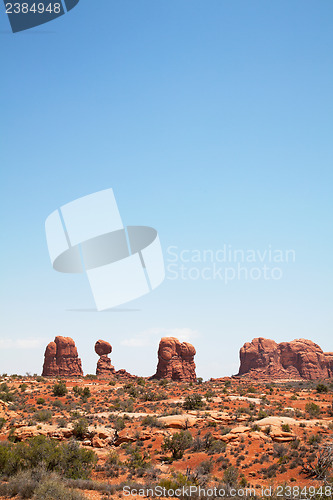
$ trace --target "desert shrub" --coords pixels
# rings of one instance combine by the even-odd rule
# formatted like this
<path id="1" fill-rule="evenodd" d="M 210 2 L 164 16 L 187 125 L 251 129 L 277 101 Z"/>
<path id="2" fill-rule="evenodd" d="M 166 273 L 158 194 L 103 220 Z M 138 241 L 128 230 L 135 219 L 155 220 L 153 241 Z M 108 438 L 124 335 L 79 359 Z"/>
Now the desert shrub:
<path id="1" fill-rule="evenodd" d="M 82 394 L 82 397 L 85 398 L 89 398 L 91 396 L 91 392 L 89 388 L 90 387 L 84 387 Z"/>
<path id="2" fill-rule="evenodd" d="M 318 434 L 314 434 L 309 437 L 308 441 L 310 445 L 315 445 L 322 441 L 322 435 Z"/>
<path id="3" fill-rule="evenodd" d="M 65 407 L 65 406 L 62 402 L 62 401 L 57 399 L 53 401 L 52 404 L 53 407 L 61 409 Z"/>
<path id="4" fill-rule="evenodd" d="M 27 470 L 18 472 L 16 475 L 11 477 L 7 483 L 1 485 L 0 494 L 1 494 L 11 497 L 17 496 L 24 499 L 32 498 L 35 500 L 82 500 L 85 498 L 80 494 L 75 492 L 65 487 L 60 476 L 54 473 L 50 473 L 41 468 Z"/>
<path id="5" fill-rule="evenodd" d="M 260 420 L 267 417 L 267 413 L 262 409 L 260 409 L 258 413 L 258 420 Z"/>
<path id="6" fill-rule="evenodd" d="M 124 387 L 125 390 L 131 397 L 136 398 L 137 398 L 141 391 L 141 388 L 138 388 L 136 387 L 132 384 L 126 384 Z"/>
<path id="7" fill-rule="evenodd" d="M 86 480 L 80 479 L 72 480 L 66 479 L 66 486 L 69 487 L 84 490 L 98 491 L 104 493 L 113 495 L 116 491 L 115 486 L 107 483 L 91 480 Z M 105 499 L 104 495 L 102 498 Z"/>
<path id="8" fill-rule="evenodd" d="M 128 443 L 123 448 L 125 452 L 128 457 L 128 459 L 121 464 L 131 470 L 131 472 L 135 471 L 136 475 L 140 477 L 144 474 L 145 469 L 150 468 L 151 464 L 149 460 L 149 455 L 146 451 L 141 449 L 139 445 L 135 445 Z"/>
<path id="9" fill-rule="evenodd" d="M 238 469 L 233 466 L 229 466 L 225 471 L 223 476 L 223 480 L 226 485 L 230 487 L 235 486 L 237 483 L 239 473 Z"/>
<path id="10" fill-rule="evenodd" d="M 52 389 L 53 395 L 59 397 L 66 395 L 68 391 L 67 390 L 65 382 L 61 381 L 60 381 L 54 385 Z"/>
<path id="11" fill-rule="evenodd" d="M 167 379 L 162 379 L 159 381 L 159 385 L 162 386 L 167 386 L 169 382 L 169 380 Z"/>
<path id="12" fill-rule="evenodd" d="M 218 454 L 223 453 L 226 449 L 226 443 L 222 441 L 218 440 L 213 440 L 210 445 L 208 449 L 208 454 Z"/>
<path id="13" fill-rule="evenodd" d="M 119 431 L 125 428 L 126 424 L 125 425 L 125 421 L 123 417 L 117 417 L 114 423 L 114 426 L 117 431 Z"/>
<path id="14" fill-rule="evenodd" d="M 328 392 L 328 388 L 325 384 L 321 383 L 319 383 L 316 387 L 316 391 L 319 393 L 326 393 Z"/>
<path id="15" fill-rule="evenodd" d="M 0 420 L 0 428 L 1 430 L 4 426 L 6 422 L 5 418 L 1 417 Z"/>
<path id="16" fill-rule="evenodd" d="M 275 456 L 279 457 L 280 458 L 284 457 L 287 453 L 288 452 L 288 448 L 284 445 L 283 444 L 275 443 L 273 446 Z"/>
<path id="17" fill-rule="evenodd" d="M 183 404 L 183 408 L 187 410 L 194 410 L 202 408 L 204 404 L 202 400 L 202 396 L 198 394 L 193 394 L 191 395 L 187 395 Z"/>
<path id="18" fill-rule="evenodd" d="M 288 425 L 290 424 L 282 424 L 281 427 L 282 431 L 285 432 L 290 432 L 291 430 L 290 426 Z"/>
<path id="19" fill-rule="evenodd" d="M 74 436 L 78 439 L 83 439 L 86 435 L 88 431 L 88 422 L 85 418 L 81 418 L 74 422 L 73 431 Z"/>
<path id="20" fill-rule="evenodd" d="M 192 436 L 189 431 L 181 431 L 173 434 L 172 437 L 168 436 L 165 437 L 164 442 L 162 446 L 164 450 L 171 451 L 173 459 L 178 459 L 182 458 L 185 451 L 187 449 L 191 446 L 193 440 Z"/>
<path id="21" fill-rule="evenodd" d="M 114 402 L 113 407 L 114 409 L 119 411 L 132 413 L 134 410 L 133 400 L 134 399 L 130 398 L 124 400 L 120 400 L 118 397 Z"/>
<path id="22" fill-rule="evenodd" d="M 37 469 L 20 471 L 9 479 L 8 483 L 4 484 L 2 488 L 1 495 L 5 495 L 11 497 L 19 495 L 20 498 L 31 498 L 33 495 L 35 490 L 38 485 L 46 476 L 47 472 L 42 467 Z"/>
<path id="23" fill-rule="evenodd" d="M 79 492 L 70 489 L 65 487 L 57 478 L 49 478 L 39 484 L 35 491 L 33 498 L 33 500 L 84 500 L 85 497 Z"/>
<path id="24" fill-rule="evenodd" d="M 136 382 L 137 384 L 137 385 L 141 386 L 145 386 L 146 382 L 146 381 L 143 377 L 139 377 Z"/>
<path id="25" fill-rule="evenodd" d="M 68 424 L 67 420 L 63 417 L 62 417 L 58 419 L 57 424 L 58 422 L 58 427 L 61 428 L 66 428 Z"/>
<path id="26" fill-rule="evenodd" d="M 205 441 L 200 436 L 196 436 L 193 440 L 192 450 L 195 452 L 197 452 L 202 451 L 206 449 L 205 445 Z"/>
<path id="27" fill-rule="evenodd" d="M 165 478 L 161 479 L 158 485 L 163 488 L 165 488 L 165 492 L 170 490 L 174 491 L 180 488 L 180 489 L 187 486 L 196 485 L 197 481 L 193 480 L 193 479 L 179 472 L 177 474 L 175 473 L 174 472 L 171 478 Z M 179 497 L 182 498 L 184 497 Z"/>
<path id="28" fill-rule="evenodd" d="M 121 462 L 118 453 L 114 450 L 110 450 L 109 455 L 108 453 L 107 464 L 110 465 L 117 466 L 121 464 Z"/>
<path id="29" fill-rule="evenodd" d="M 46 422 L 51 420 L 52 418 L 52 412 L 49 410 L 40 410 L 34 414 L 34 419 L 39 422 Z"/>
<path id="30" fill-rule="evenodd" d="M 333 466 L 333 443 L 328 443 L 321 447 L 314 460 L 309 456 L 307 463 L 303 465 L 302 472 L 308 476 L 313 478 L 326 481 L 332 472 Z"/>
<path id="31" fill-rule="evenodd" d="M 311 403 L 307 403 L 305 407 L 306 412 L 312 417 L 316 417 L 320 415 L 321 411 L 319 406 L 312 402 Z"/>
<path id="32" fill-rule="evenodd" d="M 88 386 L 83 388 L 77 386 L 77 385 L 73 387 L 73 391 L 77 396 L 81 396 L 84 401 L 88 401 L 86 400 L 91 396 L 91 392 Z"/>
<path id="33" fill-rule="evenodd" d="M 295 438 L 290 444 L 290 446 L 291 448 L 296 450 L 297 449 L 299 448 L 300 444 L 300 440 L 297 438 Z"/>
<path id="34" fill-rule="evenodd" d="M 211 402 L 213 397 L 216 396 L 215 392 L 210 389 L 208 389 L 205 394 L 205 397 L 207 401 Z"/>
<path id="35" fill-rule="evenodd" d="M 47 472 L 55 471 L 69 478 L 88 478 L 95 463 L 97 458 L 93 451 L 81 448 L 77 442 L 73 441 L 61 444 L 51 439 L 44 436 L 36 436 L 24 443 L 22 442 L 15 444 L 6 442 L 0 443 L 0 471 L 5 475 L 12 476 L 22 470 L 33 469 L 37 467 L 43 467 Z"/>
<path id="36" fill-rule="evenodd" d="M 166 393 L 162 392 L 158 392 L 148 391 L 144 393 L 143 393 L 142 397 L 143 401 L 161 401 L 167 399 L 167 397 Z"/>
<path id="37" fill-rule="evenodd" d="M 213 469 L 213 464 L 212 460 L 205 460 L 201 462 L 199 466 L 196 467 L 196 473 L 199 475 L 205 475 L 205 476 L 211 473 Z"/>
<path id="38" fill-rule="evenodd" d="M 158 420 L 158 418 L 151 416 L 147 415 L 149 416 L 144 417 L 142 421 L 142 425 L 145 426 L 161 428 L 165 427 L 164 423 Z"/>
<path id="39" fill-rule="evenodd" d="M 45 399 L 41 397 L 38 397 L 36 401 L 37 405 L 43 405 L 45 403 Z"/>
<path id="40" fill-rule="evenodd" d="M 0 385 L 0 400 L 4 401 L 5 402 L 10 402 L 14 400 L 14 392 L 10 390 L 10 389 L 6 382 L 5 382 L 1 384 Z"/>
<path id="41" fill-rule="evenodd" d="M 275 463 L 275 464 L 270 465 L 268 468 L 264 468 L 259 471 L 263 474 L 263 478 L 266 479 L 275 477 L 279 468 L 279 465 Z"/>
<path id="42" fill-rule="evenodd" d="M 220 433 L 221 435 L 225 435 L 229 433 L 230 433 L 231 429 L 231 428 L 226 426 L 222 426 L 220 429 Z"/>
<path id="43" fill-rule="evenodd" d="M 75 479 L 81 478 L 85 479 L 89 478 L 93 467 L 97 461 L 97 457 L 93 450 L 87 450 L 83 448 L 75 441 L 71 441 L 67 444 L 61 445 L 61 458 L 60 467 L 58 468 L 65 477 Z"/>

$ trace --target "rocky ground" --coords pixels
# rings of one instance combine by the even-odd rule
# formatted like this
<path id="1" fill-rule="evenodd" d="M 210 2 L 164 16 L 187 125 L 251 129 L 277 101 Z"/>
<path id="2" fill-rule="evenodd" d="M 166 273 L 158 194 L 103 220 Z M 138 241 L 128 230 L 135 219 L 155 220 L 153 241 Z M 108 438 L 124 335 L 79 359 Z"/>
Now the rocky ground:
<path id="1" fill-rule="evenodd" d="M 79 475 L 69 477 L 63 472 L 66 484 L 91 499 L 124 497 L 122 485 L 157 485 L 171 487 L 179 485 L 200 485 L 204 487 L 220 485 L 235 486 L 239 488 L 255 488 L 259 496 L 262 487 L 275 487 L 285 484 L 302 488 L 331 484 L 333 473 L 330 467 L 321 475 L 318 465 L 318 456 L 325 454 L 333 442 L 332 432 L 333 428 L 332 381 L 276 381 L 272 383 L 232 378 L 184 383 L 140 378 L 127 379 L 115 376 L 101 381 L 92 375 L 60 381 L 56 378 L 5 376 L 0 380 L 0 442 L 3 450 L 10 443 L 13 448 L 42 435 L 62 445 L 76 440 L 81 448 L 91 451 L 96 458 L 84 479 L 78 479 Z M 0 463 L 3 487 L 12 478 L 4 463 L 3 454 L 0 449 Z M 33 498 L 53 498 L 37 496 Z"/>

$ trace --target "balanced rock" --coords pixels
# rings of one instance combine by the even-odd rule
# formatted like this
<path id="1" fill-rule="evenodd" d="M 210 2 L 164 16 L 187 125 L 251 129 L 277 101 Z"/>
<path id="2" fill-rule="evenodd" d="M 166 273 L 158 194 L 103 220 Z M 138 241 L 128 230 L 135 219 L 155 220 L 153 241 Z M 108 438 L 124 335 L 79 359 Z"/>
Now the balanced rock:
<path id="1" fill-rule="evenodd" d="M 299 339 L 288 342 L 283 342 L 278 344 L 272 340 L 261 338 L 254 338 L 251 343 L 245 343 L 240 352 L 240 367 L 238 375 L 249 375 L 255 378 L 294 379 L 305 379 L 309 380 L 333 378 L 333 353 L 324 353 L 322 349 L 316 344 L 310 340 L 303 339 Z"/>
<path id="2" fill-rule="evenodd" d="M 170 379 L 180 381 L 196 381 L 196 376 L 194 358 L 196 351 L 192 344 L 185 342 L 181 343 L 177 338 L 171 337 L 165 337 L 160 340 L 158 355 L 158 364 L 156 373 L 153 378 L 160 379 Z"/>
<path id="3" fill-rule="evenodd" d="M 69 337 L 56 336 L 54 342 L 50 342 L 46 348 L 44 356 L 44 362 L 42 375 L 55 377 L 58 376 L 70 377 L 79 376 L 83 376 L 81 360 L 78 356 L 77 348 L 73 339 Z"/>
<path id="4" fill-rule="evenodd" d="M 115 374 L 115 367 L 111 364 L 111 360 L 108 356 L 112 351 L 112 347 L 110 343 L 102 340 L 98 340 L 95 344 L 95 351 L 100 357 L 97 363 L 96 374 L 98 376 L 109 376 Z"/>

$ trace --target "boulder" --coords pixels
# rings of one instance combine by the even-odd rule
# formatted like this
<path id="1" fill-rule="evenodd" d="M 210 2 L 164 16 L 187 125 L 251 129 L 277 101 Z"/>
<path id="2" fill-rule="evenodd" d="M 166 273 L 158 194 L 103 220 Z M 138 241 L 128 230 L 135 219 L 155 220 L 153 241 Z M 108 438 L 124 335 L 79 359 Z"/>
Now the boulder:
<path id="1" fill-rule="evenodd" d="M 166 428 L 185 429 L 189 427 L 191 427 L 195 425 L 197 421 L 197 418 L 191 415 L 187 414 L 183 414 L 181 415 L 172 415 L 161 417 L 158 418 L 158 421 L 163 424 Z"/>
<path id="2" fill-rule="evenodd" d="M 107 355 L 111 353 L 112 351 L 112 347 L 110 343 L 106 341 L 101 340 L 97 340 L 95 344 L 95 352 L 100 356 Z"/>

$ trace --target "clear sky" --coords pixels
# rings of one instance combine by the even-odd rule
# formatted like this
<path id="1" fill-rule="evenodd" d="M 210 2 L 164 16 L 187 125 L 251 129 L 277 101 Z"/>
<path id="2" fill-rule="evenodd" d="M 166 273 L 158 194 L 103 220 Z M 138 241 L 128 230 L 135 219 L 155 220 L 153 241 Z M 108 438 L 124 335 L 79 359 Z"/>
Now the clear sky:
<path id="1" fill-rule="evenodd" d="M 108 340 L 113 346 L 112 363 L 135 374 L 149 376 L 155 372 L 159 337 L 173 335 L 192 342 L 196 348 L 197 375 L 206 378 L 235 374 L 238 369 L 238 352 L 243 343 L 261 335 L 281 342 L 304 336 L 318 342 L 325 351 L 333 351 L 332 336 L 332 239 L 333 3 L 329 0 L 85 0 L 63 17 L 33 30 L 12 34 L 2 3 L 0 7 L 1 107 L 1 304 L 0 373 L 41 372 L 45 345 L 57 335 L 73 336 L 87 374 L 95 371 L 97 356 L 92 349 L 97 338 Z M 200 271 L 207 265 L 211 273 L 213 265 L 235 267 L 240 263 L 192 262 L 201 251 L 228 248 L 261 252 L 294 250 L 294 260 L 280 263 L 264 262 L 281 279 L 244 279 L 245 273 L 263 265 L 257 253 L 256 262 L 246 263 L 242 278 L 226 281 L 210 274 L 208 279 L 178 279 L 169 271 L 163 284 L 152 293 L 114 311 L 101 313 L 70 310 L 95 307 L 85 275 L 62 275 L 51 268 L 43 227 L 46 217 L 58 207 L 81 196 L 112 186 L 125 225 L 150 225 L 158 229 L 167 266 L 171 265 L 170 247 L 190 262 L 177 262 Z"/>

